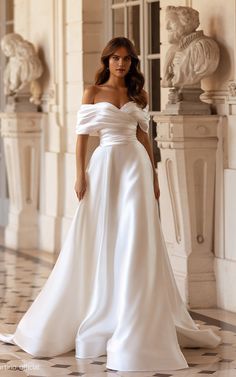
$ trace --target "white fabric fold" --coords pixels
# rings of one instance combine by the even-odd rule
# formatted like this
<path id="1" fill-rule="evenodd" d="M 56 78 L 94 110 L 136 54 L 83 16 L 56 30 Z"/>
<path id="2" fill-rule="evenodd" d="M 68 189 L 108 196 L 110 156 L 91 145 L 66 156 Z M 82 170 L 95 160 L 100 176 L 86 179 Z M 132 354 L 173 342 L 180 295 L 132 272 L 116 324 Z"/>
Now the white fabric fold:
<path id="1" fill-rule="evenodd" d="M 105 128 L 113 130 L 117 133 L 119 133 L 119 129 L 123 134 L 124 129 L 128 128 L 136 131 L 137 124 L 139 124 L 143 131 L 148 132 L 150 116 L 148 112 L 148 105 L 143 109 L 137 106 L 137 104 L 132 101 L 129 101 L 119 109 L 116 106 L 109 102 L 99 102 L 95 104 L 82 104 L 77 114 L 76 134 L 88 134 L 92 136 L 99 136 L 99 132 Z"/>
<path id="2" fill-rule="evenodd" d="M 139 110 L 136 104 L 129 102 L 119 110 L 111 104 L 103 103 L 92 105 L 82 105 L 79 113 L 76 133 L 99 133 L 100 144 L 93 153 L 86 170 L 88 184 L 84 199 L 79 202 L 57 261 L 48 279 L 37 297 L 20 321 L 14 334 L 0 334 L 0 340 L 16 344 L 27 352 L 35 356 L 49 357 L 58 355 L 74 349 L 77 358 L 89 358 L 107 354 L 107 367 L 123 371 L 144 371 L 175 370 L 189 367 L 180 347 L 201 347 L 214 348 L 221 342 L 221 338 L 215 333 L 213 328 L 203 329 L 199 328 L 190 316 L 177 288 L 171 267 L 159 219 L 157 201 L 154 194 L 152 164 L 145 148 L 135 137 L 138 122 L 144 131 L 148 130 L 149 110 Z"/>

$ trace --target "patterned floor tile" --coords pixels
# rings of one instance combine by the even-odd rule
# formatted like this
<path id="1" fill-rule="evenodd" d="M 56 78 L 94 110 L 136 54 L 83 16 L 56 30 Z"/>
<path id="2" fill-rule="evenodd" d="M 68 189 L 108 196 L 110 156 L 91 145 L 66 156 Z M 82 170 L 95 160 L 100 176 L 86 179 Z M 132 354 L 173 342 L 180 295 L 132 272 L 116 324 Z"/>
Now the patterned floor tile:
<path id="1" fill-rule="evenodd" d="M 121 372 L 117 372 L 117 374 L 112 376 L 113 377 L 118 376 L 116 375 L 123 377 L 151 377 L 155 375 L 155 372 L 123 372 L 119 371 Z M 168 377 L 168 374 L 165 374 L 165 377 Z M 170 377 L 170 374 L 169 375 Z"/>
<path id="2" fill-rule="evenodd" d="M 225 370 L 214 372 L 216 373 L 211 376 L 215 377 L 236 377 L 236 369 L 233 369 L 229 370 Z M 198 377 L 200 377 L 199 375 Z"/>
<path id="3" fill-rule="evenodd" d="M 4 370 L 0 369 L 0 375 L 3 377 L 25 377 L 27 375 L 24 371 L 10 370 Z"/>
<path id="4" fill-rule="evenodd" d="M 190 311 L 191 315 L 198 324 L 204 329 L 214 325 L 215 330 L 220 332 L 224 342 L 216 348 L 212 349 L 203 348 L 189 349 L 182 349 L 184 355 L 189 365 L 189 368 L 175 371 L 141 372 L 129 372 L 113 371 L 106 367 L 106 354 L 96 359 L 79 359 L 75 358 L 75 350 L 59 356 L 51 358 L 35 358 L 31 355 L 26 353 L 17 346 L 0 342 L 0 376 L 9 377 L 20 377 L 25 376 L 32 377 L 59 376 L 110 377 L 118 376 L 123 377 L 203 377 L 209 376 L 220 377 L 236 377 L 236 315 L 230 314 L 222 311 L 214 317 L 214 309 L 211 310 L 212 317 L 205 315 L 203 310 L 200 312 Z M 17 323 L 35 298 L 49 275 L 54 264 L 45 258 L 43 261 L 37 256 L 27 253 L 4 250 L 0 246 L 0 256 L 2 273 L 0 276 L 0 300 L 0 332 L 14 332 Z M 222 321 L 222 318 L 226 318 L 228 322 Z"/>

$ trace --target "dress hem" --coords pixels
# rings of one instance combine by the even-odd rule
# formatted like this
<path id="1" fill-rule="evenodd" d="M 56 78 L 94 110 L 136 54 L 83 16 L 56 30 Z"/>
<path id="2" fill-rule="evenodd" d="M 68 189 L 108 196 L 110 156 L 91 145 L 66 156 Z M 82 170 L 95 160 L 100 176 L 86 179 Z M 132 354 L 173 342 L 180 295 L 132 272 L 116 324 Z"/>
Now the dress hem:
<path id="1" fill-rule="evenodd" d="M 106 366 L 107 368 L 125 372 L 129 372 L 133 371 L 138 372 L 148 372 L 175 371 L 181 369 L 188 369 L 189 366 L 185 359 L 182 356 L 182 362 L 177 361 L 173 365 L 173 359 L 170 358 L 166 359 L 161 358 L 158 360 L 157 356 L 149 357 L 148 358 L 145 354 L 145 358 L 138 354 L 128 355 L 120 355 L 122 354 L 117 355 L 117 352 L 113 352 L 109 351 L 107 354 L 107 361 Z M 142 360 L 146 360 L 144 364 Z"/>

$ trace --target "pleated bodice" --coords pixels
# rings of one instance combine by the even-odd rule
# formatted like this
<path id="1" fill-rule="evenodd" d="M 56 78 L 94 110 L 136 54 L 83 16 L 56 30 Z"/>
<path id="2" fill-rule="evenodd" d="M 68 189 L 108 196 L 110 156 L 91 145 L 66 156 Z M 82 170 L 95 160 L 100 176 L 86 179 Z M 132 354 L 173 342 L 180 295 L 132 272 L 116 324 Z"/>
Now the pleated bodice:
<path id="1" fill-rule="evenodd" d="M 119 144 L 137 141 L 136 135 L 137 123 L 143 131 L 148 132 L 149 122 L 150 117 L 148 111 L 148 106 L 142 110 L 134 101 L 129 101 L 120 108 L 118 108 L 110 102 L 104 102 L 99 102 L 95 104 L 82 104 L 77 114 L 76 133 L 79 134 L 88 134 L 92 136 L 99 136 L 101 146 Z"/>

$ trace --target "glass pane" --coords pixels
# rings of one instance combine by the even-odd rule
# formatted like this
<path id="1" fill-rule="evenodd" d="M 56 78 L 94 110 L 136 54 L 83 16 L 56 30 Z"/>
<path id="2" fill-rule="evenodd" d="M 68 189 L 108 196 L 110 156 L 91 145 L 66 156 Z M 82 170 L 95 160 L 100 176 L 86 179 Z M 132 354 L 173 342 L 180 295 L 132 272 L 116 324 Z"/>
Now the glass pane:
<path id="1" fill-rule="evenodd" d="M 149 54 L 160 53 L 160 12 L 159 1 L 155 2 L 153 2 L 148 4 L 148 19 L 149 35 L 148 33 L 149 47 L 148 45 Z"/>
<path id="2" fill-rule="evenodd" d="M 128 37 L 134 44 L 136 48 L 137 52 L 137 54 L 140 54 L 140 9 L 139 5 L 135 6 L 129 6 L 127 9 L 127 19 L 128 33 Z"/>
<path id="3" fill-rule="evenodd" d="M 113 37 L 120 36 L 124 36 L 124 8 L 119 8 L 121 9 L 113 9 Z"/>
<path id="4" fill-rule="evenodd" d="M 150 110 L 155 111 L 160 111 L 160 62 L 159 58 L 154 60 L 149 60 L 149 88 L 150 106 Z"/>
<path id="5" fill-rule="evenodd" d="M 6 12 L 6 21 L 12 21 L 13 19 L 13 9 L 14 9 L 13 5 L 13 1 L 11 0 L 7 0 L 6 2 L 5 0 Z"/>

